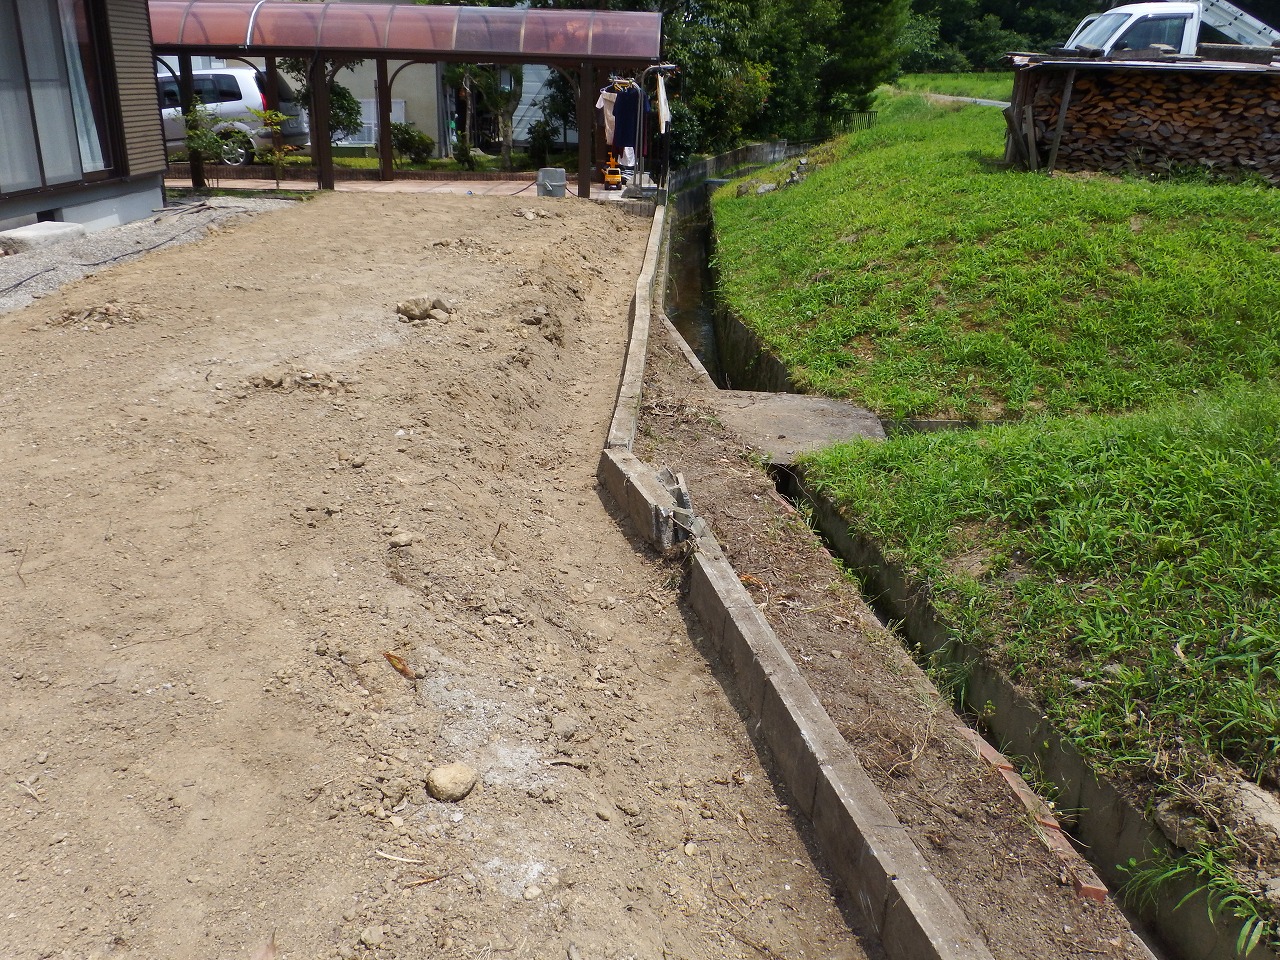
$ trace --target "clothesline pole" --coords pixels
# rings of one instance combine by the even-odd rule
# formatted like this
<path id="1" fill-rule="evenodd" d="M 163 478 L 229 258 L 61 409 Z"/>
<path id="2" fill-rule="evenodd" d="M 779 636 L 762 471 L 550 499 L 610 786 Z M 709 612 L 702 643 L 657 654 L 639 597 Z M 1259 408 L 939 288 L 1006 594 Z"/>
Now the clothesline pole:
<path id="1" fill-rule="evenodd" d="M 635 147 L 636 151 L 636 164 L 632 184 L 634 195 L 643 197 L 644 153 L 644 145 L 642 139 L 643 122 L 646 102 L 645 85 L 650 74 L 656 71 L 665 71 L 677 69 L 674 64 L 655 64 L 645 69 L 642 74 L 638 85 L 640 90 L 641 100 L 640 107 L 637 111 Z"/>

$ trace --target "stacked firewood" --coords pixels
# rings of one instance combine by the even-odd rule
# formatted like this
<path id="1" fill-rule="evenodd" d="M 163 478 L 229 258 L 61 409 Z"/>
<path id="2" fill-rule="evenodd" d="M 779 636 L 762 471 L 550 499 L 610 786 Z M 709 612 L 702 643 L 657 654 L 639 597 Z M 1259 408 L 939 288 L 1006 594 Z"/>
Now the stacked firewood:
<path id="1" fill-rule="evenodd" d="M 1010 116 L 1011 140 L 1019 140 L 1010 155 L 1037 169 L 1113 172 L 1169 172 L 1180 168 L 1199 167 L 1226 174 L 1250 171 L 1280 185 L 1280 70 L 1242 71 L 1169 66 L 1159 70 L 1122 64 L 1073 70 L 1069 64 L 1053 63 L 1019 71 Z M 1069 99 L 1065 118 L 1060 114 L 1064 91 Z M 1033 131 L 1035 151 L 1032 156 L 1029 130 Z"/>

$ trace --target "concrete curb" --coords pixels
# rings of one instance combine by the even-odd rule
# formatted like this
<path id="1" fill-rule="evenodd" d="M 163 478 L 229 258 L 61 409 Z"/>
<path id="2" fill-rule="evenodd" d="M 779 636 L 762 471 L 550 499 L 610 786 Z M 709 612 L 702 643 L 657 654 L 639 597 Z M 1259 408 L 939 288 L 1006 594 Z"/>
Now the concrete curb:
<path id="1" fill-rule="evenodd" d="M 881 942 L 889 960 L 993 960 L 993 956 L 936 877 L 844 740 L 702 521 L 682 513 L 676 498 L 654 469 L 631 454 L 641 406 L 645 357 L 653 312 L 654 282 L 664 241 L 665 209 L 657 210 L 630 314 L 631 332 L 614 415 L 596 475 L 641 536 L 660 550 L 691 537 L 694 545 L 689 599 L 721 661 L 732 676 L 755 732 L 768 746 L 799 811 L 811 820 L 820 847 L 838 881 Z"/>
<path id="2" fill-rule="evenodd" d="M 653 289 L 659 261 L 666 220 L 666 207 L 658 207 L 655 211 L 642 268 L 630 310 L 630 334 L 623 372 L 607 442 L 606 449 L 620 448 L 631 449 L 639 419 L 646 354 L 652 315 Z"/>

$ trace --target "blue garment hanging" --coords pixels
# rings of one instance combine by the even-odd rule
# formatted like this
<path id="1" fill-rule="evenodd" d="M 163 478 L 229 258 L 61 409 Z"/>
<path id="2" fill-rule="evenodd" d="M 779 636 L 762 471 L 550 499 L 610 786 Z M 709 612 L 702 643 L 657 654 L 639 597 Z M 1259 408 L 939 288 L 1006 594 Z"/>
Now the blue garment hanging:
<path id="1" fill-rule="evenodd" d="M 641 111 L 647 111 L 647 104 L 638 86 L 632 84 L 617 94 L 613 112 L 614 120 L 614 134 L 613 145 L 615 149 L 638 146 Z"/>

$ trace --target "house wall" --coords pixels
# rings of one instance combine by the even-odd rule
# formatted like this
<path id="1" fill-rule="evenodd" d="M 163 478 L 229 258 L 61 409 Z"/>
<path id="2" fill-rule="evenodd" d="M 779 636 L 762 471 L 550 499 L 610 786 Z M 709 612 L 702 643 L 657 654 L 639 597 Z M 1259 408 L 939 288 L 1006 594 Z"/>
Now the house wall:
<path id="1" fill-rule="evenodd" d="M 112 226 L 144 217 L 163 204 L 163 177 L 165 161 L 152 59 L 150 22 L 147 0 L 84 0 L 91 20 L 98 28 L 92 45 L 102 89 L 103 116 L 96 118 L 108 144 L 109 166 L 86 164 L 84 173 L 32 181 L 37 185 L 7 191 L 0 181 L 0 229 L 37 219 L 81 223 L 92 228 Z M 24 94 L 21 86 L 11 90 L 6 109 L 21 109 Z M 39 63 L 25 68 L 28 75 L 35 69 L 47 74 L 50 68 Z M 10 63 L 10 79 L 23 75 Z M 16 8 L 27 17 L 30 9 L 19 3 Z M 23 131 L 29 143 L 34 134 Z M 42 96 L 50 96 L 47 82 Z"/>
<path id="2" fill-rule="evenodd" d="M 389 76 L 401 71 L 392 84 L 391 96 L 393 100 L 403 100 L 405 104 L 405 120 L 437 142 L 437 156 L 448 139 L 442 132 L 448 127 L 441 124 L 440 93 L 441 88 L 439 66 L 435 64 L 412 64 L 400 70 L 405 61 L 390 60 L 388 64 Z M 349 70 L 340 71 L 336 79 L 350 90 L 357 99 L 377 101 L 376 66 L 374 60 L 369 59 Z"/>
<path id="3" fill-rule="evenodd" d="M 122 128 L 125 145 L 126 175 L 133 177 L 164 172 L 166 165 L 153 60 L 151 28 L 147 0 L 107 0 L 108 26 L 117 89 L 121 104 Z"/>

